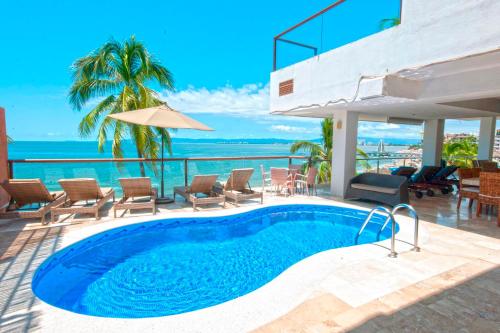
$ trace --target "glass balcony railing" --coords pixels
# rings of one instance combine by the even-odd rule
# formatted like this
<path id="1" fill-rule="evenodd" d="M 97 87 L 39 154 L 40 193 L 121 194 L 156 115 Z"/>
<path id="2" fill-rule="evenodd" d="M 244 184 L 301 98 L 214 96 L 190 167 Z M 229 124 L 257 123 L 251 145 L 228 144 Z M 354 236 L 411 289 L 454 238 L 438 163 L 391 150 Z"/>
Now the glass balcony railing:
<path id="1" fill-rule="evenodd" d="M 274 48 L 273 71 L 296 63 L 339 47 L 395 26 L 401 23 L 401 16 L 402 0 L 380 0 L 376 1 L 356 0 L 340 0 L 274 37 Z"/>

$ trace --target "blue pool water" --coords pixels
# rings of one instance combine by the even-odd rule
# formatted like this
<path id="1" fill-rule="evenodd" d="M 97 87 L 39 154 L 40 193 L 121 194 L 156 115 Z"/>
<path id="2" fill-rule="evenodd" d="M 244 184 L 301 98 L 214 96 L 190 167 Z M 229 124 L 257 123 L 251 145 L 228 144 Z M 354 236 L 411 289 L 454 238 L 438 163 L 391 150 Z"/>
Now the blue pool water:
<path id="1" fill-rule="evenodd" d="M 177 314 L 213 306 L 246 294 L 266 284 L 292 265 L 309 256 L 322 251 L 355 245 L 355 236 L 366 216 L 367 212 L 341 207 L 318 205 L 286 205 L 262 208 L 232 216 L 168 219 L 136 224 L 113 229 L 93 236 L 68 247 L 49 257 L 38 269 L 33 280 L 33 290 L 38 297 L 51 305 L 77 313 L 103 317 L 132 318 L 153 317 Z M 379 236 L 378 231 L 383 220 L 382 216 L 376 216 L 359 239 L 357 244 L 370 243 L 390 237 L 389 227 Z"/>

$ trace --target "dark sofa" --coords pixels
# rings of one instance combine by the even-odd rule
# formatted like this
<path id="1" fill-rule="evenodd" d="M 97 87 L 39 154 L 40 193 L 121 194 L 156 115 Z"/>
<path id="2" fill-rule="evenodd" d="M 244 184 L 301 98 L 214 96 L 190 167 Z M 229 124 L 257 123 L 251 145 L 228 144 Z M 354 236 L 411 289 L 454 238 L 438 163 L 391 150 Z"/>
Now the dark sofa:
<path id="1" fill-rule="evenodd" d="M 360 199 L 373 201 L 386 204 L 392 206 L 402 203 L 409 203 L 408 184 L 408 179 L 404 176 L 388 175 L 384 174 L 368 173 L 364 173 L 356 176 L 350 180 L 345 195 L 345 199 Z"/>

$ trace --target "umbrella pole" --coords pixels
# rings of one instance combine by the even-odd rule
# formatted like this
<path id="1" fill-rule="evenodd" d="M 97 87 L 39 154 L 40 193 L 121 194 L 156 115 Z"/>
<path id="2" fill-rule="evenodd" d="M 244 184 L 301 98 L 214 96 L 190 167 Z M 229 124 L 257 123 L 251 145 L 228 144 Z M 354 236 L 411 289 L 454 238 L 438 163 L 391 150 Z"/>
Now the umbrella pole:
<path id="1" fill-rule="evenodd" d="M 161 140 L 161 198 L 164 198 L 164 158 L 164 135 L 162 131 Z"/>
<path id="2" fill-rule="evenodd" d="M 165 197 L 164 192 L 164 145 L 165 137 L 163 132 L 162 131 L 161 138 L 161 182 L 160 186 L 161 190 L 161 195 L 160 197 L 156 199 L 156 202 L 161 204 L 170 203 L 174 202 L 174 200 L 168 197 Z"/>

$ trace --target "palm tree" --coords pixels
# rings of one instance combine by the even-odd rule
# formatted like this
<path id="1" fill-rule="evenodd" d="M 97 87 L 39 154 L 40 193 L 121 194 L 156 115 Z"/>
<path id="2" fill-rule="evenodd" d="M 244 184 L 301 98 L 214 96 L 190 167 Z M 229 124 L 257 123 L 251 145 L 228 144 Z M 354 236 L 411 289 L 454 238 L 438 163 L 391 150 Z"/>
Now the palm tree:
<path id="1" fill-rule="evenodd" d="M 98 151 L 103 152 L 105 143 L 110 133 L 112 137 L 112 153 L 115 158 L 123 158 L 122 143 L 125 137 L 129 136 L 135 144 L 138 158 L 158 158 L 159 144 L 155 138 L 164 134 L 164 143 L 171 155 L 171 139 L 167 129 L 128 124 L 110 119 L 105 115 L 140 109 L 165 104 L 160 99 L 158 93 L 147 86 L 148 83 L 154 83 L 165 89 L 174 90 L 174 81 L 172 75 L 168 69 L 160 64 L 146 49 L 144 45 L 133 37 L 122 43 L 111 40 L 88 55 L 77 60 L 72 65 L 73 77 L 74 81 L 69 93 L 69 100 L 74 109 L 79 110 L 98 98 L 98 104 L 87 113 L 79 124 L 79 134 L 83 137 L 89 137 L 97 128 Z M 140 162 L 141 175 L 145 175 L 144 164 Z"/>
<path id="2" fill-rule="evenodd" d="M 473 137 L 468 137 L 459 139 L 451 140 L 443 144 L 443 151 L 442 156 L 449 164 L 464 167 L 471 167 L 472 165 L 471 156 L 476 156 L 478 151 L 478 147 L 476 139 Z"/>
<path id="3" fill-rule="evenodd" d="M 317 143 L 309 141 L 298 141 L 292 144 L 290 151 L 293 155 L 299 151 L 303 151 L 309 153 L 308 162 L 308 166 L 317 165 L 318 171 L 318 181 L 322 183 L 330 181 L 331 177 L 332 148 L 333 144 L 333 120 L 329 118 L 325 118 L 321 123 L 321 143 Z M 358 148 L 356 153 L 367 159 L 369 157 L 365 152 Z M 362 162 L 364 168 L 368 168 L 369 166 L 366 160 Z"/>
<path id="4" fill-rule="evenodd" d="M 7 135 L 7 143 L 9 144 L 14 142 L 14 141 L 11 137 Z"/>

